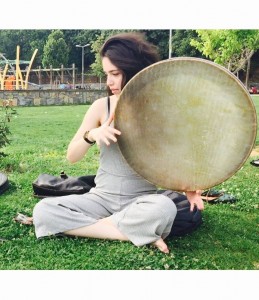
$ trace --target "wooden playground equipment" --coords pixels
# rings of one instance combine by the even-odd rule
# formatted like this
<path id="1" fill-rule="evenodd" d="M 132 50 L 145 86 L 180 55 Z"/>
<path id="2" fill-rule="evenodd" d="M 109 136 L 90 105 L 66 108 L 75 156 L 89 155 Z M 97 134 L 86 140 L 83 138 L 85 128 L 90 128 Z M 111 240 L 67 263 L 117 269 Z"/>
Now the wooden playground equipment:
<path id="1" fill-rule="evenodd" d="M 79 82 L 77 73 L 77 69 L 73 63 L 71 68 L 66 68 L 62 64 L 60 68 L 53 68 L 50 64 L 49 68 L 43 68 L 39 65 L 37 69 L 32 69 L 32 65 L 38 50 L 37 48 L 33 54 L 30 61 L 20 60 L 20 46 L 18 45 L 16 49 L 16 60 L 10 60 L 5 57 L 3 53 L 0 53 L 0 90 L 7 90 L 11 91 L 18 90 L 43 89 L 78 89 L 76 88 L 91 89 L 93 84 L 99 84 L 100 90 L 102 86 L 102 77 L 99 78 L 94 75 L 88 75 L 88 82 L 86 78 L 86 81 L 84 86 Z M 20 65 L 26 65 L 26 68 L 21 69 Z"/>
<path id="2" fill-rule="evenodd" d="M 0 69 L 0 90 L 27 90 L 28 88 L 28 84 L 29 74 L 35 57 L 37 53 L 38 49 L 35 50 L 32 56 L 30 61 L 21 61 L 20 58 L 20 47 L 21 46 L 17 45 L 16 52 L 16 60 L 8 60 L 8 59 L 4 57 L 4 55 L 0 53 L 0 58 L 4 59 L 5 63 L 5 66 L 3 70 Z M 29 65 L 26 68 L 25 72 L 25 76 L 22 75 L 22 71 L 20 67 L 20 64 L 25 64 Z M 8 74 L 8 70 L 9 66 L 10 66 L 12 74 Z M 15 64 L 15 69 L 13 65 L 13 64 Z"/>

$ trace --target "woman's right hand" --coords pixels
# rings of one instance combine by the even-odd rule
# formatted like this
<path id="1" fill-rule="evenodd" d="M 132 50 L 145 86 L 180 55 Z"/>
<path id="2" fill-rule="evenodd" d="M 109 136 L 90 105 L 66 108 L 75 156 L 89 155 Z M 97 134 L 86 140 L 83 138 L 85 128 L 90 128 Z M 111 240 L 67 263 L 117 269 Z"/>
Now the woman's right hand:
<path id="1" fill-rule="evenodd" d="M 121 135 L 121 132 L 118 130 L 110 126 L 114 119 L 114 114 L 111 114 L 107 121 L 99 127 L 94 129 L 91 129 L 88 135 L 88 138 L 92 141 L 96 141 L 96 143 L 99 147 L 102 142 L 106 144 L 108 146 L 110 145 L 110 141 L 117 142 L 116 134 L 117 135 Z"/>

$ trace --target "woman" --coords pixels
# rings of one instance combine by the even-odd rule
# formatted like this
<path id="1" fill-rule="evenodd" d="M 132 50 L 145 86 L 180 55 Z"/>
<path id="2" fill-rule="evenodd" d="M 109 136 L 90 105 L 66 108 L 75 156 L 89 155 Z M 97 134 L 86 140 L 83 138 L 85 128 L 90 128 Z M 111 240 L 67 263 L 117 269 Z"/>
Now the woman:
<path id="1" fill-rule="evenodd" d="M 122 89 L 129 80 L 142 69 L 158 61 L 159 57 L 155 46 L 147 42 L 140 34 L 131 32 L 113 36 L 106 41 L 101 50 L 102 65 L 107 78 L 107 86 L 109 93 L 109 97 L 100 98 L 91 105 L 85 116 L 81 125 L 68 146 L 67 159 L 72 163 L 79 161 L 85 156 L 89 148 L 95 143 L 100 147 L 100 165 L 95 179 L 96 187 L 91 189 L 89 193 L 82 195 L 71 195 L 62 197 L 48 198 L 41 201 L 35 206 L 33 213 L 33 220 L 37 238 L 52 235 L 62 234 L 74 236 L 129 241 L 138 246 L 149 244 L 154 244 L 161 252 L 168 253 L 169 249 L 164 241 L 170 232 L 176 213 L 176 206 L 168 197 L 156 193 L 156 187 L 142 178 L 133 170 L 129 166 L 120 153 L 116 137 L 124 133 L 113 127 L 113 118 L 118 99 Z M 192 210 L 195 204 L 200 209 L 204 209 L 199 190 L 186 193 L 191 205 Z"/>

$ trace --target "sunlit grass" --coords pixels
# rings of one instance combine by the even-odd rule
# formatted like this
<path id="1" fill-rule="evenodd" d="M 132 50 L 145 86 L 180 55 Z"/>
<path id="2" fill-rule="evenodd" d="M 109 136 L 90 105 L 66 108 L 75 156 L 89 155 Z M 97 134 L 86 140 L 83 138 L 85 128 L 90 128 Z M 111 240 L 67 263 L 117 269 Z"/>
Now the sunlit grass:
<path id="1" fill-rule="evenodd" d="M 18 211 L 31 215 L 34 206 L 38 200 L 32 196 L 32 183 L 40 173 L 47 173 L 57 175 L 63 170 L 72 177 L 87 174 L 95 174 L 98 167 L 98 148 L 94 146 L 90 148 L 90 154 L 77 164 L 69 164 L 65 158 L 67 145 L 80 124 L 88 106 L 77 106 L 31 107 L 19 107 L 17 116 L 10 124 L 12 142 L 5 150 L 7 156 L 1 159 L 0 166 L 0 171 L 7 174 L 11 184 L 10 189 L 0 196 L 0 237 L 8 240 L 0 243 L 0 269 L 69 270 L 95 269 L 112 270 L 152 270 L 156 269 L 165 270 L 211 269 L 216 270 L 235 269 L 233 270 L 259 269 L 259 220 L 258 209 L 259 205 L 258 196 L 259 168 L 252 167 L 248 160 L 240 170 L 231 178 L 218 187 L 236 196 L 238 200 L 235 204 L 219 204 L 215 205 L 207 204 L 203 216 L 204 222 L 202 226 L 191 235 L 167 241 L 171 251 L 167 256 L 151 246 L 137 247 L 129 242 L 109 241 L 91 239 L 69 238 L 62 239 L 52 238 L 38 241 L 35 237 L 34 228 L 18 224 L 12 220 Z M 255 98 L 255 104 L 259 111 L 259 99 Z"/>

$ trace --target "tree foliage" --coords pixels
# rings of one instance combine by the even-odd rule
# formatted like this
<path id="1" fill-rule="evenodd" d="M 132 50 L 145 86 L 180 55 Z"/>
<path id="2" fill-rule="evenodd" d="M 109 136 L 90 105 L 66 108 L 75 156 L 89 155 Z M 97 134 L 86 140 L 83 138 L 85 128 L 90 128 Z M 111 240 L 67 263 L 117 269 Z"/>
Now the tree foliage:
<path id="1" fill-rule="evenodd" d="M 74 63 L 79 70 L 81 69 L 81 49 L 76 47 L 77 44 L 83 45 L 88 43 L 92 46 L 85 49 L 84 66 L 86 71 L 93 73 L 99 76 L 103 74 L 99 55 L 99 51 L 102 44 L 107 37 L 118 32 L 133 31 L 131 30 L 71 30 L 0 30 L 0 53 L 4 53 L 7 58 L 12 60 L 16 60 L 16 46 L 20 45 L 21 52 L 20 59 L 29 61 L 35 49 L 39 49 L 32 66 L 36 68 L 40 65 L 47 68 L 51 65 L 54 67 L 60 67 L 62 63 L 66 67 L 70 66 Z M 186 56 L 207 58 L 226 67 L 234 73 L 240 70 L 246 68 L 246 64 L 250 57 L 258 50 L 259 30 L 172 30 L 172 57 Z M 136 30 L 143 32 L 148 40 L 156 45 L 162 60 L 167 59 L 169 52 L 169 30 Z"/>
<path id="2" fill-rule="evenodd" d="M 194 30 L 173 30 L 172 33 L 172 57 L 198 57 L 202 57 L 202 55 L 196 48 L 191 45 L 191 40 L 197 38 L 197 32 Z"/>
<path id="3" fill-rule="evenodd" d="M 68 63 L 68 61 L 69 49 L 64 38 L 64 33 L 60 30 L 53 30 L 49 36 L 47 41 L 45 45 L 44 44 L 43 53 L 42 64 L 45 68 L 50 66 L 51 64 L 53 68 L 57 68 L 59 67 L 63 64 L 65 67 Z"/>
<path id="4" fill-rule="evenodd" d="M 86 70 L 89 69 L 96 74 L 102 74 L 101 66 L 99 58 L 99 49 L 106 38 L 111 35 L 120 32 L 134 31 L 132 30 L 84 30 L 72 30 L 0 30 L 0 52 L 5 54 L 10 59 L 15 59 L 16 46 L 20 44 L 21 52 L 21 59 L 29 61 L 35 49 L 38 49 L 33 65 L 36 67 L 40 65 L 48 67 L 52 64 L 53 66 L 57 64 L 59 68 L 62 63 L 66 66 L 74 64 L 80 69 L 82 61 L 81 58 L 81 49 L 76 47 L 77 44 L 83 45 L 84 44 L 91 43 L 91 48 L 87 47 L 85 50 L 85 57 L 84 61 Z M 193 30 L 173 30 L 173 37 L 172 41 L 173 47 L 173 56 L 199 56 L 198 50 L 190 45 L 190 39 L 197 33 Z M 150 30 L 145 29 L 141 30 L 136 30 L 144 33 L 148 41 L 154 43 L 158 48 L 159 53 L 162 60 L 168 58 L 169 46 L 169 30 Z M 59 39 L 64 40 L 59 48 Z M 60 58 L 57 60 L 56 56 L 60 54 Z M 68 58 L 66 59 L 66 53 L 68 53 Z M 91 70 L 90 65 L 93 69 Z"/>
<path id="5" fill-rule="evenodd" d="M 31 58 L 35 49 L 39 49 L 35 59 L 35 64 L 39 64 L 41 63 L 43 48 L 45 44 L 47 38 L 51 30 L 0 30 L 0 53 L 4 53 L 4 56 L 9 60 L 16 60 L 16 51 L 18 44 L 20 47 L 20 60 L 30 61 Z"/>
<path id="6" fill-rule="evenodd" d="M 259 49 L 259 30 L 220 30 L 197 30 L 198 37 L 191 40 L 191 45 L 197 49 L 204 55 L 215 62 L 224 66 L 234 73 L 236 73 L 240 70 L 245 68 L 247 61 L 251 58 L 255 51 Z"/>
<path id="7" fill-rule="evenodd" d="M 145 35 L 147 40 L 157 46 L 158 50 L 161 60 L 168 59 L 169 49 L 169 30 L 142 30 L 142 33 L 143 31 Z"/>

